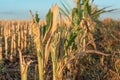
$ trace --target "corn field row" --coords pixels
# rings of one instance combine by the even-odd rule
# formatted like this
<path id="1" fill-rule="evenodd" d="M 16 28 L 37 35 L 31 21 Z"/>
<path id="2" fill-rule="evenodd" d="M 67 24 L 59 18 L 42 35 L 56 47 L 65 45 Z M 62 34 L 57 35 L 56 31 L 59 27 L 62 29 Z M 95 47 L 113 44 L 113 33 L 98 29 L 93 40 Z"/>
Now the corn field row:
<path id="1" fill-rule="evenodd" d="M 99 27 L 103 25 L 98 18 L 101 13 L 107 12 L 104 8 L 99 10 L 92 6 L 93 2 L 94 1 L 90 2 L 90 0 L 76 0 L 76 7 L 71 10 L 73 11 L 71 11 L 62 3 L 64 9 L 61 8 L 57 5 L 53 5 L 51 9 L 48 12 L 46 16 L 46 20 L 45 21 L 41 21 L 37 12 L 35 15 L 30 10 L 30 16 L 31 14 L 32 21 L 0 21 L 0 57 L 1 63 L 0 65 L 5 64 L 5 59 L 10 60 L 9 63 L 14 63 L 14 65 L 17 60 L 18 66 L 19 71 L 17 72 L 20 78 L 15 79 L 17 80 L 21 79 L 22 80 L 92 80 L 119 80 L 120 78 L 120 66 L 119 62 L 120 62 L 119 56 L 120 50 L 118 47 L 114 49 L 116 51 L 114 52 L 110 51 L 110 49 L 111 45 L 106 45 L 104 46 L 98 42 L 96 41 L 100 39 L 101 41 L 105 39 L 99 34 L 104 34 Z M 9 77 L 11 76 L 9 74 L 4 72 L 3 75 Z M 8 65 L 7 68 L 3 66 L 2 68 L 3 70 L 8 68 Z M 111 73 L 113 76 L 113 73 L 115 77 L 111 77 Z M 0 75 L 1 80 L 3 76 Z M 106 30 L 105 28 L 105 32 L 107 32 Z"/>
<path id="2" fill-rule="evenodd" d="M 0 21 L 0 35 L 1 45 L 0 43 L 1 47 L 1 54 L 3 54 L 6 58 L 10 58 L 12 60 L 14 56 L 16 56 L 18 52 L 17 51 L 18 47 L 19 48 L 21 49 L 23 53 L 34 53 L 31 51 L 34 51 L 34 43 L 32 41 L 33 37 L 32 39 L 31 26 L 31 21 Z M 27 52 L 28 51 L 30 52 Z"/>

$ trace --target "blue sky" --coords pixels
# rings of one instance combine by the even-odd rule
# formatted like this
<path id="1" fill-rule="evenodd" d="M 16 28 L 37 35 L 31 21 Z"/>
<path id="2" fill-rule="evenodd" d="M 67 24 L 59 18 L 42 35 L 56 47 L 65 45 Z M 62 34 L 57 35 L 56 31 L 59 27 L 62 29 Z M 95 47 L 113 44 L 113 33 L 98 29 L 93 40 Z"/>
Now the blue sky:
<path id="1" fill-rule="evenodd" d="M 40 15 L 41 18 L 45 18 L 45 16 L 47 12 L 52 5 L 56 3 L 60 5 L 60 0 L 0 0 L 0 20 L 5 19 L 29 19 L 31 18 L 29 14 L 29 10 L 32 10 L 33 12 L 38 11 Z M 107 6 L 113 6 L 110 8 L 120 8 L 120 4 L 119 6 L 120 0 L 95 0 L 95 4 L 96 4 L 101 8 Z M 115 11 L 117 12 L 107 13 L 102 15 L 101 17 L 106 17 L 104 16 L 109 17 L 110 17 L 118 19 L 120 18 L 120 13 L 119 11 Z M 70 3 L 70 0 L 65 0 L 66 2 Z M 70 6 L 72 6 L 71 3 Z M 63 1 L 65 1 L 63 0 L 61 0 Z"/>

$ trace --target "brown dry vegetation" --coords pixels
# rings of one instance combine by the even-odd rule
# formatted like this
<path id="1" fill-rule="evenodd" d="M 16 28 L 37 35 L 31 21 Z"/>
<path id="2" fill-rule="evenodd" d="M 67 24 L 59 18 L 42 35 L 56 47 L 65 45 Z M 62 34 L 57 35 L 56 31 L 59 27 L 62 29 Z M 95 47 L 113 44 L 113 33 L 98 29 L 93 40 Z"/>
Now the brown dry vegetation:
<path id="1" fill-rule="evenodd" d="M 81 7 L 80 0 L 76 0 L 77 8 L 72 9 L 72 16 L 70 13 L 67 17 L 63 14 L 59 15 L 59 8 L 56 4 L 50 9 L 46 17 L 46 21 L 39 21 L 39 18 L 33 15 L 31 11 L 30 12 L 32 17 L 32 21 L 0 21 L 0 80 L 54 80 L 120 80 L 120 21 L 110 19 L 106 19 L 101 21 L 96 19 L 99 15 L 96 16 L 97 12 L 97 11 L 93 12 L 91 11 L 90 13 L 91 7 L 88 0 L 82 2 L 86 5 L 83 7 Z M 88 8 L 87 10 L 85 9 Z"/>
<path id="2" fill-rule="evenodd" d="M 81 56 L 80 55 L 79 60 L 73 60 L 70 64 L 70 68 L 72 68 L 73 72 L 70 74 L 73 76 L 79 77 L 78 80 L 84 80 L 88 79 L 101 80 L 99 79 L 106 80 L 119 80 L 120 78 L 120 33 L 120 21 L 116 21 L 111 19 L 106 19 L 101 22 L 103 24 L 100 26 L 96 26 L 96 30 L 94 33 L 94 35 L 96 39 L 95 41 L 99 50 L 106 53 L 111 54 L 113 54 L 109 57 L 105 57 L 104 61 L 103 59 L 103 64 L 99 62 L 102 58 L 102 55 L 101 57 L 93 54 L 94 55 L 89 55 Z M 30 30 L 32 23 L 31 25 L 31 21 L 0 21 L 0 27 L 1 31 L 0 36 L 2 40 L 1 43 L 2 47 L 1 45 L 2 50 L 3 60 L 4 65 L 1 64 L 0 78 L 4 80 L 8 79 L 11 80 L 15 79 L 19 80 L 20 78 L 19 59 L 17 48 L 20 48 L 22 51 L 22 53 L 26 61 L 32 60 L 36 60 L 34 44 L 32 38 L 32 36 Z M 35 79 L 36 78 L 38 73 L 36 69 L 37 69 L 37 64 L 36 62 L 32 64 L 31 64 L 28 71 L 28 79 L 31 80 Z M 46 72 L 50 72 L 49 75 L 50 77 L 51 69 L 51 62 L 47 65 L 49 71 Z M 43 22 L 42 23 L 43 25 Z"/>

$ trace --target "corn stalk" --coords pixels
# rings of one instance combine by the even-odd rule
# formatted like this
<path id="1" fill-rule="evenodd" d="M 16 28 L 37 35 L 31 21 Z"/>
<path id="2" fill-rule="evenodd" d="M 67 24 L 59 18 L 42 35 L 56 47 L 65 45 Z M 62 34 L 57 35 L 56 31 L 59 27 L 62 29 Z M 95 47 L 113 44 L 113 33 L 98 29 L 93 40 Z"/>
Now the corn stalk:
<path id="1" fill-rule="evenodd" d="M 36 46 L 38 61 L 39 76 L 39 78 L 40 80 L 44 80 L 44 71 L 45 71 L 44 69 L 46 65 L 49 58 L 50 50 L 50 46 L 52 38 L 57 28 L 57 24 L 56 20 L 57 22 L 58 12 L 58 6 L 57 5 L 53 6 L 51 10 L 50 9 L 46 17 L 46 19 L 47 25 L 39 27 L 38 22 L 39 20 L 38 17 L 37 13 L 35 18 L 32 14 L 32 11 L 31 13 L 34 24 L 33 22 L 32 32 L 34 37 L 34 42 Z"/>
<path id="2" fill-rule="evenodd" d="M 25 62 L 25 60 L 20 49 L 18 47 L 19 56 L 20 62 L 20 66 L 21 76 L 21 80 L 27 80 L 27 71 L 29 66 L 31 62 L 34 62 L 31 60 L 27 62 Z"/>
<path id="3" fill-rule="evenodd" d="M 57 20 L 56 21 L 58 13 L 58 9 L 57 5 L 53 6 L 52 8 L 48 13 L 46 21 L 48 22 L 47 25 L 42 27 L 42 25 L 40 28 L 37 22 L 38 21 L 37 17 L 35 19 L 32 14 L 32 16 L 34 21 L 32 29 L 32 31 L 34 38 L 34 42 L 36 46 L 37 54 L 38 58 L 39 76 L 40 80 L 44 80 L 43 75 L 44 77 L 44 73 L 45 69 L 44 71 L 45 66 L 47 63 L 49 57 L 50 51 L 49 53 L 50 47 L 50 45 L 52 37 L 53 36 L 55 31 L 56 31 L 57 27 L 57 23 L 55 23 Z M 35 15 L 37 16 L 39 15 Z"/>
<path id="4" fill-rule="evenodd" d="M 2 41 L 3 43 L 2 39 L 3 41 L 2 32 L 2 28 L 4 28 L 0 26 L 0 60 L 1 62 L 3 58 L 2 51 Z"/>
<path id="5" fill-rule="evenodd" d="M 32 27 L 32 31 L 31 29 L 33 35 L 35 46 L 37 53 L 38 64 L 39 76 L 39 80 L 44 80 L 44 69 L 43 66 L 44 68 L 43 59 L 44 59 L 42 55 L 43 54 L 41 41 L 40 38 L 40 28 L 37 21 L 36 21 L 34 16 L 33 15 L 31 11 L 30 11 L 33 21 Z"/>
<path id="6" fill-rule="evenodd" d="M 58 21 L 57 23 L 58 11 L 58 6 L 56 5 L 54 5 L 50 11 L 49 11 L 47 16 L 47 20 L 49 27 L 48 32 L 46 33 L 44 38 L 43 41 L 44 43 L 44 40 L 47 40 L 45 47 L 45 60 L 46 58 L 45 62 L 49 61 L 48 60 L 49 55 L 50 51 L 50 46 L 52 42 L 52 38 L 54 34 L 55 36 L 55 32 L 57 29 L 58 28 L 57 25 Z M 56 76 L 57 78 L 56 74 L 57 76 L 56 69 L 56 60 L 53 60 L 53 58 L 54 54 L 57 54 L 55 53 L 50 53 L 53 54 L 52 56 L 53 70 L 53 80 L 57 80 Z M 49 21 L 51 22 L 48 22 Z"/>
<path id="7" fill-rule="evenodd" d="M 1 62 L 3 58 L 2 53 L 2 37 L 0 35 L 0 60 Z"/>

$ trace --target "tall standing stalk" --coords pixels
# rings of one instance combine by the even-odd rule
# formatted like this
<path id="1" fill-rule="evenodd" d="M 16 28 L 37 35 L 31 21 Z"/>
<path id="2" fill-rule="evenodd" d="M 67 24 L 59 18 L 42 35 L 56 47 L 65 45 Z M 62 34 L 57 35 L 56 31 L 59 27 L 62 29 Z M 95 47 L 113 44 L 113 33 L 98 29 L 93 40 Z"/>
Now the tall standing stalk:
<path id="1" fill-rule="evenodd" d="M 39 80 L 44 80 L 44 70 L 43 57 L 39 54 L 43 54 L 43 52 L 41 48 L 42 44 L 40 42 L 40 28 L 38 23 L 35 19 L 31 11 L 30 11 L 33 21 L 32 28 L 32 32 L 34 40 L 35 46 L 37 53 L 38 64 L 39 76 Z"/>
<path id="2" fill-rule="evenodd" d="M 37 13 L 35 17 L 33 16 L 31 11 L 30 11 L 33 21 L 32 32 L 34 39 L 35 46 L 37 51 L 38 63 L 39 74 L 39 78 L 40 80 L 44 80 L 44 71 L 45 71 L 44 69 L 49 59 L 50 51 L 50 46 L 52 38 L 53 37 L 55 32 L 57 28 L 57 24 L 56 20 L 57 22 L 58 12 L 58 7 L 57 5 L 53 6 L 51 10 L 50 9 L 46 18 L 47 25 L 39 27 L 38 21 L 39 22 L 38 14 Z"/>
<path id="3" fill-rule="evenodd" d="M 50 51 L 52 48 L 51 58 L 52 58 L 53 72 L 53 80 L 58 80 L 58 75 L 57 71 L 58 67 L 57 62 L 57 57 L 59 50 L 58 51 L 58 53 L 56 49 L 59 49 L 57 48 L 59 47 L 55 45 L 57 45 L 57 42 L 52 42 L 53 37 L 52 39 L 53 35 L 55 36 L 55 33 L 58 29 L 58 25 L 57 27 L 58 21 L 57 23 L 58 11 L 58 6 L 56 5 L 52 7 L 51 11 L 53 15 L 52 19 L 52 23 L 50 31 L 50 37 L 49 38 L 50 42 L 46 44 L 49 44 L 50 46 L 49 47 Z M 55 46 L 53 47 L 51 47 L 51 45 Z M 56 48 L 54 47 L 56 46 Z M 56 38 L 57 38 L 57 37 L 56 36 Z M 59 40 L 59 39 L 58 38 L 58 40 Z M 52 43 L 53 43 L 54 44 L 52 44 Z M 51 49 L 50 50 L 50 48 L 51 48 Z"/>

